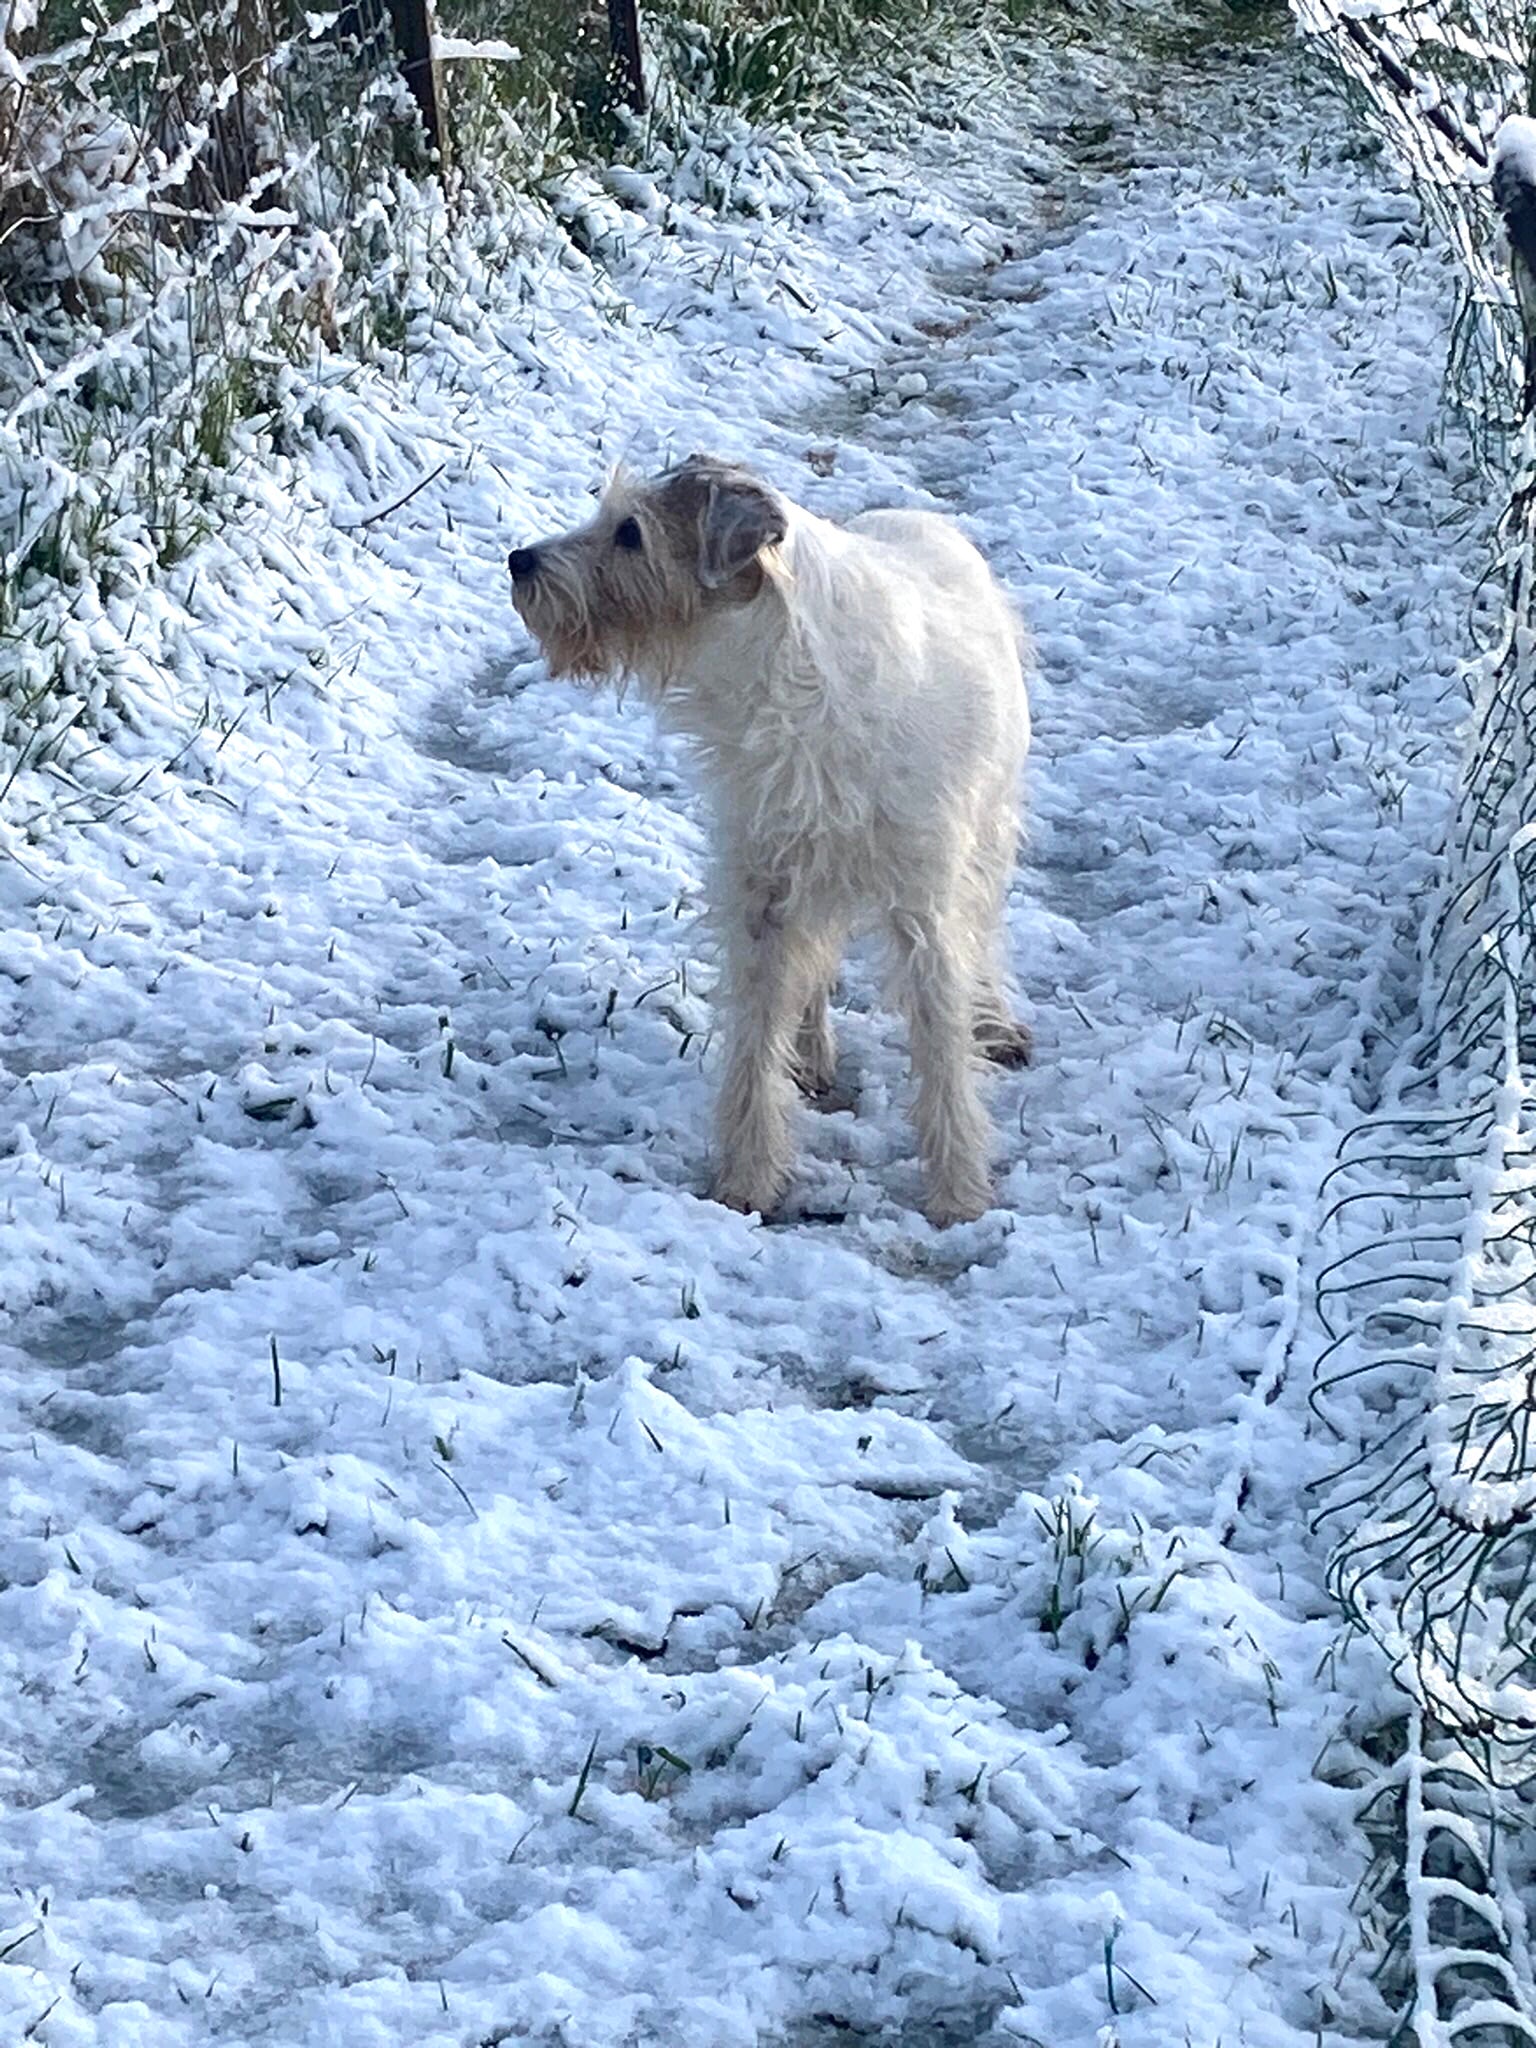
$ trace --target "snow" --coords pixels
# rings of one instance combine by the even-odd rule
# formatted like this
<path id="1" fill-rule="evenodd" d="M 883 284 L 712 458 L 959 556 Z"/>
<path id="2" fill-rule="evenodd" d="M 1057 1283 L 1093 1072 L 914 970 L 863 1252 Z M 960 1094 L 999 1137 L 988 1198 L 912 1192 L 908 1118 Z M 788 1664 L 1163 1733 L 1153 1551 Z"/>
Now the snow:
<path id="1" fill-rule="evenodd" d="M 1536 121 L 1526 116 L 1510 115 L 1501 122 L 1494 137 L 1494 156 L 1491 173 L 1495 178 L 1506 172 L 1528 185 L 1536 183 Z"/>
<path id="2" fill-rule="evenodd" d="M 1384 1681 L 1369 1656 L 1341 1657 L 1305 1491 L 1341 1454 L 1312 1438 L 1306 1399 L 1322 1182 L 1412 988 L 1405 947 L 1448 801 L 1460 700 L 1451 662 L 1480 562 L 1474 487 L 1436 423 L 1449 296 L 1441 263 L 1286 51 L 1163 69 L 1160 100 L 1109 62 L 1050 55 L 886 139 L 563 183 L 502 272 L 464 255 L 465 293 L 422 317 L 406 386 L 347 365 L 306 401 L 319 442 L 246 472 L 247 507 L 137 605 L 80 598 L 74 630 L 115 676 L 101 742 L 20 774 L 0 820 L 0 1304 L 7 1489 L 0 1520 L 1 2016 L 42 2044 L 698 2044 L 848 2039 L 1303 2048 L 1378 2020 L 1351 1896 L 1364 1862 L 1347 1760 Z M 1022 600 L 1041 646 L 1030 843 L 1012 900 L 1012 938 L 1037 1064 L 995 1082 L 1000 1204 L 977 1225 L 935 1233 L 917 1211 L 901 1034 L 862 955 L 845 980 L 839 1106 L 807 1121 L 789 1216 L 767 1226 L 704 1201 L 713 986 L 690 767 L 636 704 L 547 679 L 509 610 L 506 547 L 567 521 L 616 455 L 642 466 L 702 444 L 753 460 L 823 513 L 900 500 L 956 512 Z"/>
<path id="3" fill-rule="evenodd" d="M 432 37 L 432 54 L 439 60 L 464 60 L 515 62 L 520 60 L 522 52 L 514 46 L 499 38 L 479 40 L 444 35 L 439 32 Z"/>

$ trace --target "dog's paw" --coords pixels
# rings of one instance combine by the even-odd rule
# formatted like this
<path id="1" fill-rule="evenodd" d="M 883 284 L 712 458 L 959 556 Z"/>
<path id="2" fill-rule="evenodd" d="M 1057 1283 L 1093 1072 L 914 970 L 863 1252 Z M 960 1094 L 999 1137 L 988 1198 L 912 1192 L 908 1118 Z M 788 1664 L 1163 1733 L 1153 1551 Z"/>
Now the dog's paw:
<path id="1" fill-rule="evenodd" d="M 723 1171 L 716 1175 L 710 1190 L 710 1198 L 721 1205 L 743 1214 L 757 1214 L 766 1218 L 776 1210 L 784 1190 L 782 1182 L 730 1171 Z"/>
<path id="2" fill-rule="evenodd" d="M 1028 1026 L 1018 1020 L 1009 1018 L 989 1018 L 978 1021 L 975 1031 L 976 1051 L 989 1063 L 1008 1069 L 1017 1069 L 1029 1064 L 1033 1053 L 1032 1034 Z"/>
<path id="3" fill-rule="evenodd" d="M 819 1104 L 832 1093 L 836 1080 L 836 1066 L 835 1055 L 829 1060 L 811 1059 L 798 1052 L 791 1064 L 791 1077 L 800 1095 L 814 1104 Z"/>
<path id="4" fill-rule="evenodd" d="M 835 1081 L 837 1064 L 837 1047 L 834 1033 L 823 1008 L 819 1015 L 806 1017 L 797 1034 L 790 1066 L 791 1077 L 801 1095 L 813 1101 L 830 1093 Z"/>
<path id="5" fill-rule="evenodd" d="M 930 1189 L 924 1204 L 925 1213 L 935 1228 L 943 1229 L 961 1223 L 973 1222 L 986 1213 L 993 1203 L 992 1189 L 986 1184 L 967 1183 L 959 1186 Z"/>

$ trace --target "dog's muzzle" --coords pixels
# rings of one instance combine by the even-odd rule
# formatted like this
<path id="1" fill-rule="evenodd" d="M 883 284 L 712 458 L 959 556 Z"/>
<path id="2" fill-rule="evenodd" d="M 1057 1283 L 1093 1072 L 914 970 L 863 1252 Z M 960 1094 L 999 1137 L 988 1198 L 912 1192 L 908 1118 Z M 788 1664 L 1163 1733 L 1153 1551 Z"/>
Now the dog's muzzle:
<path id="1" fill-rule="evenodd" d="M 540 556 L 537 547 L 514 548 L 508 556 L 508 567 L 514 583 L 526 583 L 537 575 L 540 565 Z"/>

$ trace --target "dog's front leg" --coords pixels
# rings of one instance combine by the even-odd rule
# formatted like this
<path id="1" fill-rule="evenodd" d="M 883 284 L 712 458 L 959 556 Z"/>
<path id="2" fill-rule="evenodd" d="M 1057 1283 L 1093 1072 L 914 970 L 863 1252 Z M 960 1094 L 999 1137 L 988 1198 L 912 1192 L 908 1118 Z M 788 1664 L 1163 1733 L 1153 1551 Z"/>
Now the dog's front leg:
<path id="1" fill-rule="evenodd" d="M 782 892 L 757 884 L 733 890 L 727 935 L 728 1061 L 717 1105 L 717 1159 L 713 1192 L 716 1200 L 742 1211 L 770 1212 L 785 1190 L 793 1162 L 791 1123 L 793 1092 L 789 1078 L 796 1029 L 806 1001 L 808 966 L 805 936 L 784 921 Z"/>

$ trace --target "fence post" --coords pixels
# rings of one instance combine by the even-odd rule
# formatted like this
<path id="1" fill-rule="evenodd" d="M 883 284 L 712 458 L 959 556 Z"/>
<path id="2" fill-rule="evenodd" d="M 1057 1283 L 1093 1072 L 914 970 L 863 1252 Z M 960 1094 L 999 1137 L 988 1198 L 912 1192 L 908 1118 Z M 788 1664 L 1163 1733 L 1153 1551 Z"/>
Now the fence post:
<path id="1" fill-rule="evenodd" d="M 625 101 L 632 111 L 642 114 L 646 108 L 646 94 L 642 63 L 637 0 L 608 0 L 609 37 L 613 68 L 622 82 Z"/>
<path id="2" fill-rule="evenodd" d="M 448 171 L 451 152 L 444 123 L 441 67 L 434 53 L 435 31 L 435 11 L 433 0 L 388 0 L 388 14 L 404 80 L 417 104 L 428 139 L 437 153 L 441 171 Z"/>
<path id="3" fill-rule="evenodd" d="M 1501 124 L 1496 138 L 1491 183 L 1492 195 L 1504 224 L 1509 247 L 1515 294 L 1523 331 L 1523 370 L 1520 413 L 1523 420 L 1536 410 L 1536 119 L 1512 115 Z"/>

